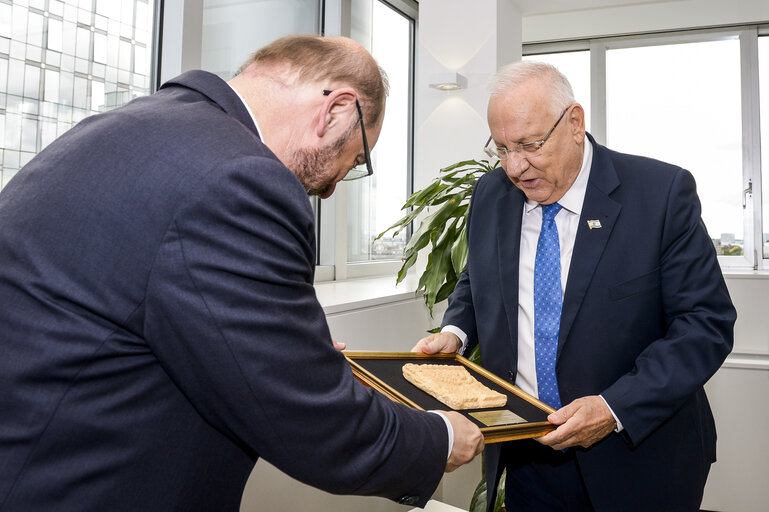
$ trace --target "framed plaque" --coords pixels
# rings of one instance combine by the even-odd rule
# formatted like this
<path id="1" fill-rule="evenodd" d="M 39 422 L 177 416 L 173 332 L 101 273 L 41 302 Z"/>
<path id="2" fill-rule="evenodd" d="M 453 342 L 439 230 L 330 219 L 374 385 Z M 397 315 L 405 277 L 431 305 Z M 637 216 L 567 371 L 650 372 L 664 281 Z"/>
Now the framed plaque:
<path id="1" fill-rule="evenodd" d="M 464 367 L 473 377 L 486 387 L 503 394 L 507 397 L 507 404 L 501 407 L 456 410 L 478 426 L 483 434 L 486 443 L 492 443 L 538 437 L 557 428 L 547 421 L 547 417 L 554 409 L 513 385 L 457 354 L 439 354 L 431 355 L 409 352 L 376 352 L 346 351 L 342 353 L 348 358 L 354 375 L 359 381 L 383 394 L 392 400 L 420 410 L 454 410 L 407 380 L 403 375 L 403 366 L 408 363 L 424 364 L 457 365 Z"/>

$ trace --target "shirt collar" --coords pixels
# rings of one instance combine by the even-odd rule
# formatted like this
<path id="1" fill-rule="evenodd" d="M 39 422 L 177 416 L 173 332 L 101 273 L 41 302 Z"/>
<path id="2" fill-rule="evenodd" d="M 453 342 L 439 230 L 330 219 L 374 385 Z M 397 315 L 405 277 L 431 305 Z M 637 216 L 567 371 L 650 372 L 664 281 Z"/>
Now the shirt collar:
<path id="1" fill-rule="evenodd" d="M 589 140 L 586 136 L 584 139 L 584 148 L 582 165 L 579 173 L 575 181 L 563 196 L 557 201 L 563 208 L 577 215 L 581 215 L 581 213 L 591 168 L 593 150 Z M 527 214 L 539 206 L 538 202 L 528 199 L 525 200 L 525 213 Z"/>
<path id="2" fill-rule="evenodd" d="M 258 135 L 261 141 L 266 145 L 266 142 L 260 129 L 257 121 L 251 109 L 239 92 L 235 88 L 228 84 L 232 89 L 241 101 L 247 110 L 255 126 Z"/>

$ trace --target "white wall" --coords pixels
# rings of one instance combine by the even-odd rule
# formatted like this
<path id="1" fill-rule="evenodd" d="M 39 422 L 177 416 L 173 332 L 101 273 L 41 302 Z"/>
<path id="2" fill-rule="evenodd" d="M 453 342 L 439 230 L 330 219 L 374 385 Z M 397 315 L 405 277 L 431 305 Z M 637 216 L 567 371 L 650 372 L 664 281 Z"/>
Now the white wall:
<path id="1" fill-rule="evenodd" d="M 550 14 L 524 16 L 522 27 L 523 41 L 526 43 L 575 39 L 687 28 L 694 28 L 769 21 L 769 3 L 765 0 L 744 0 L 728 2 L 721 0 L 675 0 L 671 1 L 658 1 L 636 2 L 629 5 L 611 8 L 589 9 L 578 9 Z"/>
<path id="2" fill-rule="evenodd" d="M 487 86 L 489 80 L 500 66 L 521 59 L 520 15 L 513 0 L 421 0 L 420 4 L 418 62 L 416 81 L 416 143 L 415 190 L 423 187 L 438 175 L 439 169 L 455 162 L 472 158 L 486 158 L 482 150 L 489 132 L 486 120 Z M 446 72 L 458 72 L 468 79 L 468 88 L 456 91 L 443 91 L 427 87 L 433 75 Z"/>

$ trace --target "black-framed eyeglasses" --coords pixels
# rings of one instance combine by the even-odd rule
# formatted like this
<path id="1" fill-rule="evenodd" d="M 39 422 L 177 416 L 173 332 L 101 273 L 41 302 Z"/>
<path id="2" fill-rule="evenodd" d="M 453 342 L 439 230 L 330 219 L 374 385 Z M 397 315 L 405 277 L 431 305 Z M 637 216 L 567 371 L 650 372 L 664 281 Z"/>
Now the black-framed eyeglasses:
<path id="1" fill-rule="evenodd" d="M 373 167 L 371 161 L 369 146 L 368 146 L 362 111 L 359 102 L 356 97 L 355 103 L 359 116 L 359 120 L 362 137 L 365 163 L 365 167 L 364 169 L 363 164 L 356 166 L 349 170 L 343 179 L 343 181 L 351 181 L 367 177 L 373 175 Z M 332 90 L 323 90 L 323 95 L 327 96 L 331 94 Z"/>
<path id="2" fill-rule="evenodd" d="M 499 146 L 493 143 L 492 136 L 489 137 L 484 146 L 484 152 L 492 158 L 497 158 L 502 161 L 507 160 L 510 153 L 525 154 L 523 155 L 531 156 L 537 153 L 547 141 L 559 123 L 571 106 L 571 105 L 562 112 L 552 127 L 541 140 L 524 143 L 518 143 L 509 148 L 503 146 Z"/>

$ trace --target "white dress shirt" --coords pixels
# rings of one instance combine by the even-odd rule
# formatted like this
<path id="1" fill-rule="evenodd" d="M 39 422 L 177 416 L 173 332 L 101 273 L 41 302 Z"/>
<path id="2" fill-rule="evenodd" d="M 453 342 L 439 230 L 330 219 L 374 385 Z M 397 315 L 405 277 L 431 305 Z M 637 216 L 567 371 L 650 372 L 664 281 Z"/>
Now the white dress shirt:
<path id="1" fill-rule="evenodd" d="M 265 140 L 253 112 L 247 103 L 241 95 L 235 88 L 230 85 L 232 89 L 244 105 L 256 127 L 257 133 L 261 141 L 266 144 Z"/>
<path id="2" fill-rule="evenodd" d="M 533 396 L 538 396 L 534 341 L 534 271 L 537 245 L 542 221 L 542 210 L 539 203 L 528 199 L 524 202 L 521 229 L 519 263 L 518 347 L 517 376 L 515 385 Z M 557 201 L 562 207 L 555 218 L 560 244 L 561 281 L 562 297 L 566 286 L 572 255 L 591 167 L 593 150 L 590 141 L 585 137 L 582 166 L 576 180 L 565 194 Z M 455 333 L 463 343 L 458 353 L 463 353 L 467 344 L 467 335 L 457 326 L 447 325 L 441 330 Z M 620 421 L 611 411 L 617 423 L 617 432 L 622 429 Z"/>

